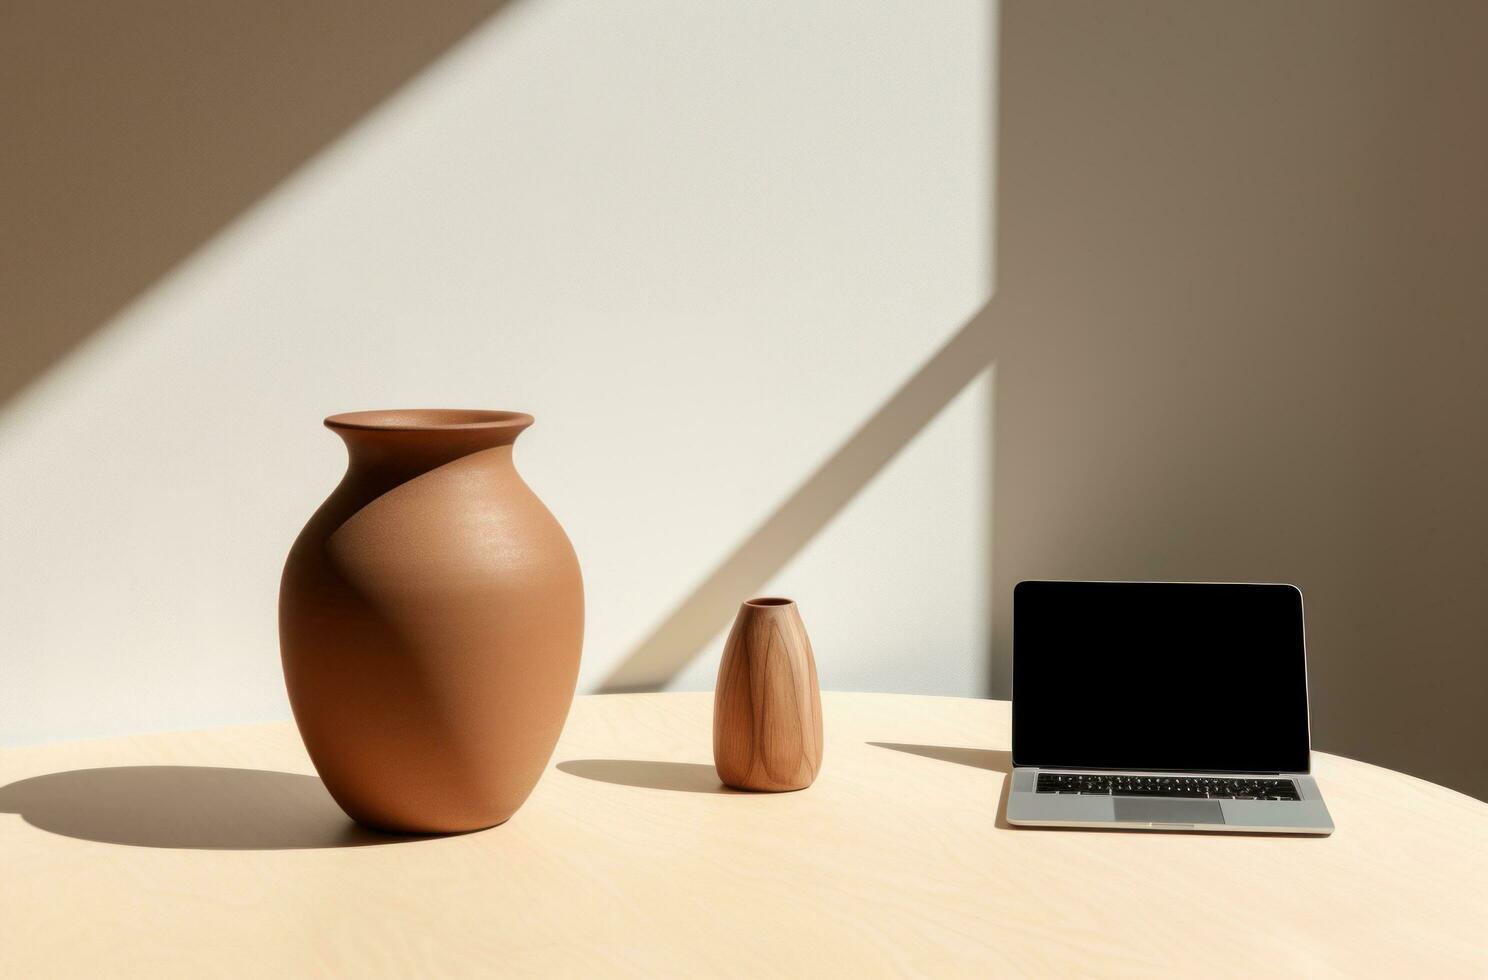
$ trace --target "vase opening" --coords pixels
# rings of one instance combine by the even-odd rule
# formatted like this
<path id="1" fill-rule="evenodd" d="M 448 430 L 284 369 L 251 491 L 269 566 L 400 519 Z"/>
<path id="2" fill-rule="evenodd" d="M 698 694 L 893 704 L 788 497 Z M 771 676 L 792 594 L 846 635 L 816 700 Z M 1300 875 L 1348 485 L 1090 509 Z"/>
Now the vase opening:
<path id="1" fill-rule="evenodd" d="M 353 467 L 361 472 L 376 473 L 378 484 L 398 483 L 467 455 L 491 449 L 503 448 L 507 453 L 521 432 L 534 422 L 532 416 L 520 412 L 458 409 L 400 409 L 343 413 L 327 417 L 323 423 L 346 443 Z"/>
<path id="2" fill-rule="evenodd" d="M 350 412 L 333 415 L 325 419 L 325 425 L 331 429 L 385 431 L 435 431 L 525 428 L 533 423 L 533 417 L 521 412 L 460 409 L 401 409 Z"/>
<path id="3" fill-rule="evenodd" d="M 781 597 L 759 597 L 747 601 L 745 605 L 757 607 L 785 606 L 793 604 L 793 600 Z"/>

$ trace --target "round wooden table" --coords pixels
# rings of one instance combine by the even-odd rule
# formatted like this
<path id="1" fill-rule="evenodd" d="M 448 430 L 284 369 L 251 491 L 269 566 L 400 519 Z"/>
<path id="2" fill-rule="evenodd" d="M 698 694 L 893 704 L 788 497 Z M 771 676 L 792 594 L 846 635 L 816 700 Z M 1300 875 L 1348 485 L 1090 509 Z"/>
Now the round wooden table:
<path id="1" fill-rule="evenodd" d="M 1009 711 L 1006 702 L 863 694 L 824 694 L 826 757 L 818 783 L 796 794 L 744 794 L 721 789 L 711 767 L 711 694 L 663 694 L 578 697 L 550 769 L 524 808 L 504 827 L 451 838 L 388 838 L 350 826 L 315 778 L 292 724 L 279 724 L 4 750 L 0 762 L 0 976 L 660 976 L 1326 975 L 1488 976 L 1488 804 L 1406 775 L 1319 753 L 1314 767 L 1338 828 L 1331 838 L 1010 829 L 1001 818 L 1009 755 Z"/>

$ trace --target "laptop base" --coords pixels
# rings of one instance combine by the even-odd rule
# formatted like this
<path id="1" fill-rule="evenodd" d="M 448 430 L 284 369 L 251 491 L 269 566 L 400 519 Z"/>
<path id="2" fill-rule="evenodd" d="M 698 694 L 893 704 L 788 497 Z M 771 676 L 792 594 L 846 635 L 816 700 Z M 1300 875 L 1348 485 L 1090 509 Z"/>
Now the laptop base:
<path id="1" fill-rule="evenodd" d="M 1300 800 L 1184 799 L 1163 797 L 1087 796 L 1036 792 L 1038 768 L 1022 767 L 1012 770 L 1013 784 L 1008 796 L 1007 819 L 1010 825 L 1024 827 L 1068 827 L 1072 828 L 1327 835 L 1335 828 L 1314 779 L 1308 774 L 1282 774 L 1297 784 Z"/>

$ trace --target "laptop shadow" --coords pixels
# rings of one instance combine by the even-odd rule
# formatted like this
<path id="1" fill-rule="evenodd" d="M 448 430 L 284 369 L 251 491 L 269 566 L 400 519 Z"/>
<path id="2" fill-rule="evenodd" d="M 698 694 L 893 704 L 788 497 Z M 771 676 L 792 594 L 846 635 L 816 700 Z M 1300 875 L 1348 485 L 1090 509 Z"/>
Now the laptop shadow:
<path id="1" fill-rule="evenodd" d="M 935 760 L 1003 774 L 994 824 L 998 829 L 1022 829 L 1011 827 L 1006 818 L 1008 797 L 1011 781 L 1012 760 L 1010 752 L 1005 750 L 923 744 L 868 741 L 869 745 Z"/>

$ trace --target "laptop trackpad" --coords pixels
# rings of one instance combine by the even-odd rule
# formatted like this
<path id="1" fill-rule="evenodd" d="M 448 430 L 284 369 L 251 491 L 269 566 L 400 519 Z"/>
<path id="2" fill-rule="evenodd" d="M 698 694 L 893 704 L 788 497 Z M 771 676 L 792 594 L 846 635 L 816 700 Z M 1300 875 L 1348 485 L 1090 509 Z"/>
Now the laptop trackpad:
<path id="1" fill-rule="evenodd" d="M 1166 824 L 1225 824 L 1220 802 L 1209 800 L 1177 799 L 1153 799 L 1117 797 L 1113 800 L 1115 808 L 1115 819 L 1120 822 Z"/>

